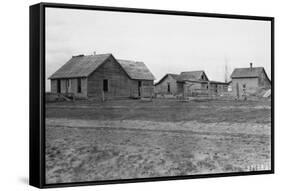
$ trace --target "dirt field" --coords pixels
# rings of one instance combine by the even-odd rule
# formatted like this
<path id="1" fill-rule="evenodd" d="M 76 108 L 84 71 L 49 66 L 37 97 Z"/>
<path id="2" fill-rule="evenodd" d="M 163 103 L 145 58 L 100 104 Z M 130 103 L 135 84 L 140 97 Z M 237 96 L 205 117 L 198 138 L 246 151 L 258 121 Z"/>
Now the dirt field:
<path id="1" fill-rule="evenodd" d="M 123 100 L 121 101 L 110 101 L 102 103 L 96 103 L 87 101 L 51 103 L 46 104 L 46 183 L 53 183 L 136 178 L 213 173 L 261 170 L 270 170 L 270 143 L 271 109 L 269 101 L 205 101 L 180 102 L 175 100 L 154 100 L 150 102 L 138 100 Z"/>

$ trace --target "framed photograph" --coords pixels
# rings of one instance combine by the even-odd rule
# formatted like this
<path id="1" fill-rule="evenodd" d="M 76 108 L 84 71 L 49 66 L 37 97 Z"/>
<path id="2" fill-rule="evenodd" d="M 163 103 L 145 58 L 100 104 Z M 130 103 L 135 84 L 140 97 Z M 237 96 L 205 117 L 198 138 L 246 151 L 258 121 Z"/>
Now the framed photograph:
<path id="1" fill-rule="evenodd" d="M 70 186 L 136 182 L 265 174 L 274 173 L 274 17 L 203 13 L 78 5 L 45 3 L 30 6 L 30 185 L 42 188 Z"/>

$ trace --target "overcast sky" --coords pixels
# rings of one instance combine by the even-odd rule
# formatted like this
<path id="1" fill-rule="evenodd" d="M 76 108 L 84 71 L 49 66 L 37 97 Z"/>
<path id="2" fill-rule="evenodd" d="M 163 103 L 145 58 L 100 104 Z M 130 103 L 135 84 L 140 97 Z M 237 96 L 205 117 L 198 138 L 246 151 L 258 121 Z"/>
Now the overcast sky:
<path id="1" fill-rule="evenodd" d="M 66 9 L 56 8 L 46 8 L 46 78 L 48 77 L 69 60 L 73 55 L 82 54 L 88 55 L 93 54 L 94 50 L 97 54 L 108 53 L 112 53 L 116 59 L 125 59 L 139 61 L 143 61 L 155 76 L 157 81 L 167 73 L 173 73 L 178 74 L 183 71 L 204 70 L 210 80 L 224 81 L 226 63 L 227 63 L 229 76 L 235 67 L 249 67 L 249 63 L 253 61 L 253 66 L 260 66 L 264 67 L 270 79 L 271 74 L 270 21 L 262 21 L 230 19 L 199 17 L 162 15 L 100 11 Z M 50 91 L 50 81 L 46 79 L 46 91 Z"/>

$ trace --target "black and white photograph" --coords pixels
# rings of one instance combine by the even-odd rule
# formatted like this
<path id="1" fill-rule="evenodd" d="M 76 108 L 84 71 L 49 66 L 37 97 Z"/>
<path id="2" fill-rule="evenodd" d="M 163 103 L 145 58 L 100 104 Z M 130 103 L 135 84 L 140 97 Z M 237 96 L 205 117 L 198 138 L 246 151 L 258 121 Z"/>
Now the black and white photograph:
<path id="1" fill-rule="evenodd" d="M 45 184 L 51 184 L 89 182 L 167 177 L 186 177 L 196 175 L 205 175 L 267 171 L 272 171 L 272 109 L 271 89 L 272 85 L 272 34 L 271 21 L 267 20 L 161 14 L 103 10 L 75 9 L 52 7 L 45 7 L 45 107 L 45 154 Z"/>

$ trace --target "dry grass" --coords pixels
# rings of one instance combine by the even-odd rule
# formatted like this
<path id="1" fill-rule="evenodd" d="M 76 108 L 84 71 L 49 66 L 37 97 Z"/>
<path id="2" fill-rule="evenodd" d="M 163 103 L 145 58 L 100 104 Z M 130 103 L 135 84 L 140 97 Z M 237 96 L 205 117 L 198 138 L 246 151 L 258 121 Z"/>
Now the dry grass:
<path id="1" fill-rule="evenodd" d="M 85 119 L 105 120 L 109 119 L 114 120 L 137 120 L 160 121 L 174 122 L 181 121 L 195 121 L 208 123 L 211 122 L 239 122 L 243 123 L 248 121 L 259 123 L 270 123 L 271 119 L 270 101 L 218 101 L 198 102 L 194 101 L 190 102 L 182 102 L 174 100 L 161 100 L 157 99 L 151 102 L 136 100 L 109 101 L 102 103 L 84 101 L 74 102 L 53 103 L 47 104 L 46 117 L 51 118 L 53 117 L 58 118 Z"/>
<path id="2" fill-rule="evenodd" d="M 266 102 L 227 102 L 223 103 L 216 101 L 212 102 L 186 103 L 171 101 L 165 102 L 161 101 L 152 103 L 135 101 L 135 102 L 88 103 L 88 102 L 51 104 L 47 106 L 46 135 L 46 171 L 47 183 L 72 182 L 117 179 L 124 179 L 167 176 L 228 172 L 248 171 L 250 166 L 263 165 L 264 169 L 270 169 L 270 105 Z M 205 120 L 201 115 L 206 116 Z"/>

